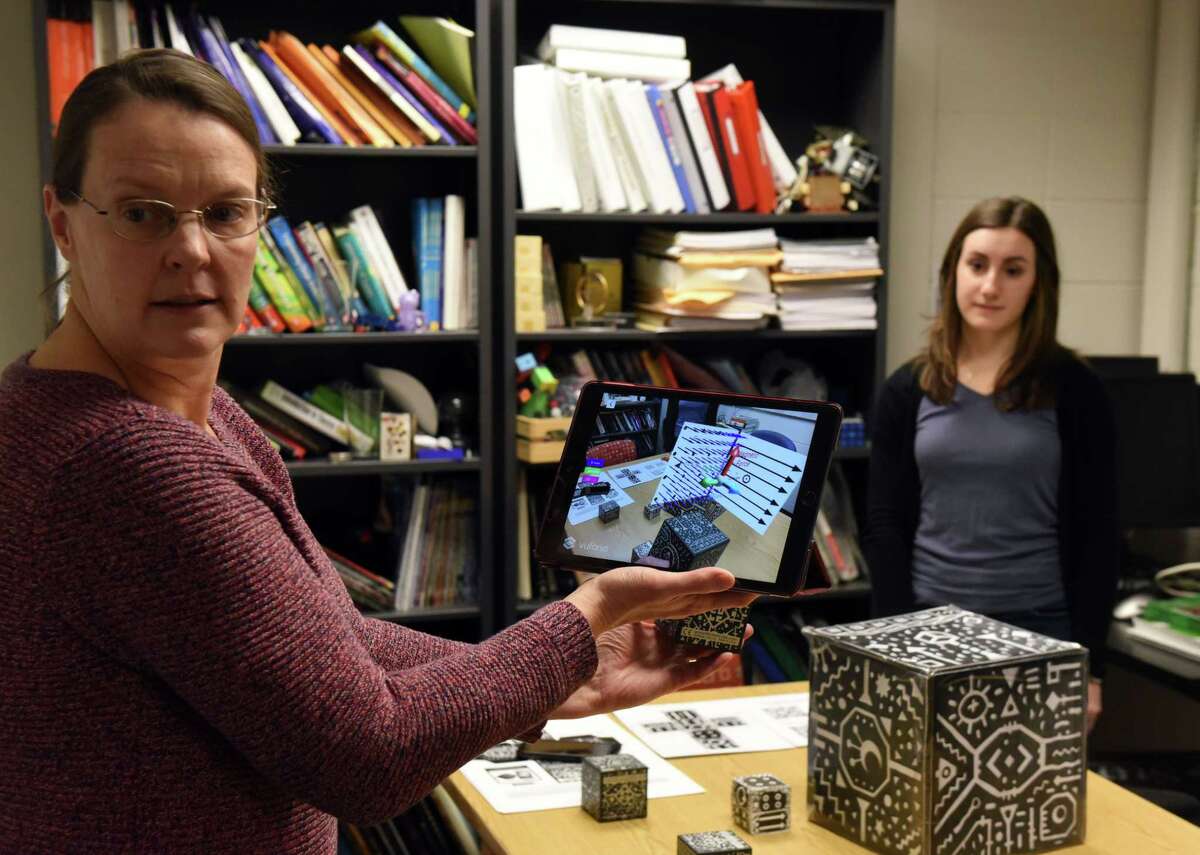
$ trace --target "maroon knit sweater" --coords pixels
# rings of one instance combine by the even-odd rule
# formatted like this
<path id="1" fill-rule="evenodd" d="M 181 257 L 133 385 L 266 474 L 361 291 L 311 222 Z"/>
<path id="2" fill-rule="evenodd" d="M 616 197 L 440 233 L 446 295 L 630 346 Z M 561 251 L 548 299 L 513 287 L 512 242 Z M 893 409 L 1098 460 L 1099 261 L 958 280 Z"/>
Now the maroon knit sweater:
<path id="1" fill-rule="evenodd" d="M 337 816 L 366 825 L 400 813 L 459 766 L 495 742 L 533 728 L 595 670 L 597 652 L 585 617 L 569 603 L 555 604 L 477 646 L 454 643 L 360 616 L 299 513 L 281 460 L 249 418 L 218 388 L 209 418 L 218 440 L 171 412 L 139 400 L 98 375 L 33 369 L 23 356 L 0 376 L 0 851 L 9 852 L 334 853 Z"/>

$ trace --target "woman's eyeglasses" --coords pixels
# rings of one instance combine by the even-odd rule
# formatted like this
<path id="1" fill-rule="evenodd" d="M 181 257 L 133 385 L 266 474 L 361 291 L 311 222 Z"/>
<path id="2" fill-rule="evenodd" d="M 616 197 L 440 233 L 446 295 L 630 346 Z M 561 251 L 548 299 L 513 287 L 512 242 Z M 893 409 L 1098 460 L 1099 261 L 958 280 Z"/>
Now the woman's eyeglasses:
<path id="1" fill-rule="evenodd" d="M 129 199 L 116 203 L 110 210 L 102 210 L 73 190 L 67 192 L 90 207 L 99 215 L 106 216 L 111 227 L 118 236 L 132 241 L 147 242 L 167 237 L 175 230 L 182 215 L 188 213 L 196 214 L 203 228 L 215 237 L 229 239 L 250 235 L 261 227 L 270 211 L 277 207 L 269 202 L 252 198 L 235 198 L 216 201 L 200 209 L 181 210 L 166 202 L 148 199 Z"/>

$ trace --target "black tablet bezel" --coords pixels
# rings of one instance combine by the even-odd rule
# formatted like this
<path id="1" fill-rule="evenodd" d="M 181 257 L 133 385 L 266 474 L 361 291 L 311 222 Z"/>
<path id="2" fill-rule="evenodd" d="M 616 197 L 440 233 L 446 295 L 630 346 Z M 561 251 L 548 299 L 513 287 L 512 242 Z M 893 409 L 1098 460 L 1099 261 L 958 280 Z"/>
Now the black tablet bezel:
<path id="1" fill-rule="evenodd" d="M 818 415 L 783 552 L 780 558 L 780 570 L 774 583 L 738 578 L 734 589 L 784 597 L 793 596 L 804 587 L 807 559 L 823 489 L 837 444 L 843 412 L 836 403 L 659 387 L 608 381 L 591 381 L 582 388 L 535 546 L 535 558 L 541 564 L 559 569 L 600 572 L 627 565 L 631 562 L 588 557 L 562 549 L 568 510 L 585 463 L 587 443 L 591 440 L 602 397 L 606 393 L 621 395 L 641 395 L 812 413 Z"/>

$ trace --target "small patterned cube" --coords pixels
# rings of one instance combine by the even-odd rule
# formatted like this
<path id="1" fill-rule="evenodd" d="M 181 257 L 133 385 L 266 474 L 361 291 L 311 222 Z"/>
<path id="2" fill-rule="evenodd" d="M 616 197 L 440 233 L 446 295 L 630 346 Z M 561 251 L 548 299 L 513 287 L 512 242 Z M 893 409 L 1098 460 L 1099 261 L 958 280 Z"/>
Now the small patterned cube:
<path id="1" fill-rule="evenodd" d="M 651 541 L 644 541 L 633 548 L 631 556 L 631 563 L 636 564 L 641 563 L 649 554 L 652 545 Z"/>
<path id="2" fill-rule="evenodd" d="M 715 565 L 731 540 L 700 511 L 691 511 L 664 522 L 655 539 L 650 554 L 656 557 L 667 559 L 670 570 L 688 570 Z"/>
<path id="3" fill-rule="evenodd" d="M 670 515 L 677 517 L 695 509 L 696 500 L 693 498 L 684 498 L 671 501 L 666 504 L 666 509 Z"/>
<path id="4" fill-rule="evenodd" d="M 766 773 L 734 778 L 732 789 L 732 810 L 735 823 L 751 834 L 787 830 L 790 825 L 790 786 L 771 774 Z"/>
<path id="5" fill-rule="evenodd" d="M 662 509 L 662 507 L 660 503 L 653 501 L 644 506 L 643 511 L 644 517 L 648 520 L 653 520 L 658 518 Z"/>
<path id="6" fill-rule="evenodd" d="M 741 650 L 749 612 L 748 606 L 721 610 L 714 610 L 687 617 L 675 622 L 674 637 L 677 642 L 697 646 L 724 651 L 737 652 Z"/>
<path id="7" fill-rule="evenodd" d="M 708 498 L 703 501 L 703 505 L 702 509 L 705 515 L 710 521 L 714 521 L 725 512 L 725 507 L 712 498 Z"/>
<path id="8" fill-rule="evenodd" d="M 602 756 L 589 756 L 582 759 L 581 770 L 582 808 L 597 821 L 604 822 L 640 818 L 644 818 L 647 813 L 647 768 L 641 761 L 629 754 L 615 754 Z"/>
<path id="9" fill-rule="evenodd" d="M 678 835 L 677 842 L 677 855 L 750 855 L 752 851 L 750 845 L 732 831 L 711 831 Z"/>
<path id="10" fill-rule="evenodd" d="M 568 551 L 572 551 L 576 544 L 576 539 L 572 536 L 566 536 L 563 540 L 563 548 Z"/>
<path id="11" fill-rule="evenodd" d="M 620 511 L 620 507 L 616 501 L 611 500 L 601 503 L 599 510 L 599 516 L 601 521 L 605 523 L 609 523 L 618 519 Z"/>

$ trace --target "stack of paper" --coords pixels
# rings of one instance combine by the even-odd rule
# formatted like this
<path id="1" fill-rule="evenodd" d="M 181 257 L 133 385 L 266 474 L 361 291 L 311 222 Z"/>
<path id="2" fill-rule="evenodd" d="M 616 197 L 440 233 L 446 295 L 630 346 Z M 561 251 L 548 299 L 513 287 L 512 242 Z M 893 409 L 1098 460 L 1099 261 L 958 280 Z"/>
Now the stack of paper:
<path id="1" fill-rule="evenodd" d="M 637 325 L 644 329 L 751 329 L 763 327 L 775 312 L 776 300 L 771 288 L 769 269 L 779 263 L 781 256 L 774 230 L 769 228 L 745 231 L 705 232 L 670 232 L 652 229 L 645 232 L 639 239 L 634 257 L 633 275 L 636 288 Z"/>
<path id="2" fill-rule="evenodd" d="M 781 328 L 795 330 L 820 330 L 875 329 L 877 308 L 874 296 L 875 281 L 883 272 L 879 264 L 879 246 L 874 238 L 807 241 L 782 240 L 782 268 L 770 275 L 778 301 Z"/>

